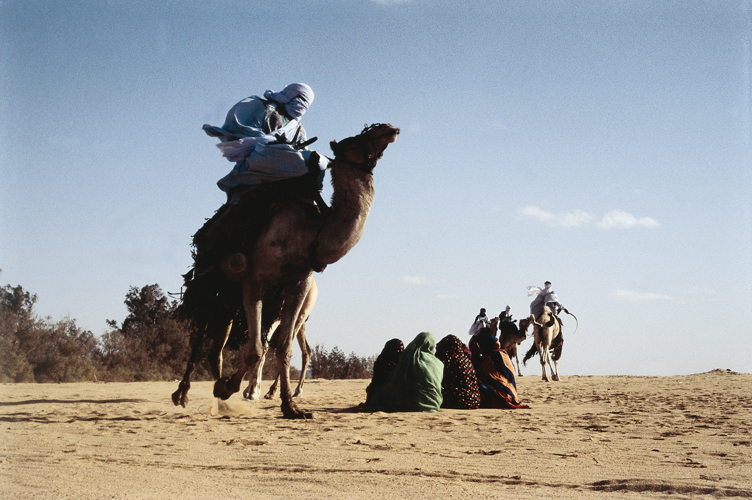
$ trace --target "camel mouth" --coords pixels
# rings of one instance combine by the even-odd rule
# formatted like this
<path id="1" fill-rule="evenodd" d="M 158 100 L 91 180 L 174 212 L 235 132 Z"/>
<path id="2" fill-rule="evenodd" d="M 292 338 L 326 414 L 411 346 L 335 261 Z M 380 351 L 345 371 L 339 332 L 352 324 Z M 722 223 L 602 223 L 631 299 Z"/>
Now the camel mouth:
<path id="1" fill-rule="evenodd" d="M 389 124 L 375 123 L 371 125 L 367 125 L 359 135 L 345 139 L 340 142 L 334 141 L 330 141 L 330 147 L 336 157 L 344 155 L 346 151 L 357 149 L 361 149 L 367 160 L 362 165 L 372 169 L 378 159 L 380 159 L 384 151 L 388 145 L 395 141 L 400 133 L 401 130 Z M 361 164 L 359 160 L 353 163 Z"/>
<path id="2" fill-rule="evenodd" d="M 390 124 L 380 124 L 373 126 L 375 131 L 377 129 L 383 129 L 375 136 L 379 139 L 383 139 L 387 141 L 387 143 L 391 143 L 395 141 L 401 132 L 399 128 L 395 127 Z"/>

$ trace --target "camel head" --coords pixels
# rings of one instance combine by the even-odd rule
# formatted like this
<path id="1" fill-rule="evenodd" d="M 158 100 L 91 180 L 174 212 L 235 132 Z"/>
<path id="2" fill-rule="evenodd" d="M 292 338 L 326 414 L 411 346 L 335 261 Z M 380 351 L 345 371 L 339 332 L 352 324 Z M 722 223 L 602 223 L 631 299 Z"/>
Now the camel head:
<path id="1" fill-rule="evenodd" d="M 535 322 L 535 317 L 531 314 L 530 316 L 519 320 L 519 328 L 520 332 L 526 335 L 528 330 L 529 326 Z"/>
<path id="2" fill-rule="evenodd" d="M 526 339 L 526 333 L 522 331 L 512 322 L 505 322 L 503 323 L 499 323 L 499 334 L 498 336 L 501 348 L 508 352 L 514 347 Z"/>
<path id="3" fill-rule="evenodd" d="M 490 325 L 492 335 L 496 336 L 498 331 L 499 319 L 498 317 L 495 317 L 490 320 Z"/>
<path id="4" fill-rule="evenodd" d="M 377 161 L 382 157 L 384 151 L 389 144 L 395 141 L 401 130 L 389 124 L 373 124 L 365 128 L 359 135 L 347 138 L 339 142 L 331 141 L 330 146 L 337 160 L 342 161 L 368 173 L 372 173 Z"/>

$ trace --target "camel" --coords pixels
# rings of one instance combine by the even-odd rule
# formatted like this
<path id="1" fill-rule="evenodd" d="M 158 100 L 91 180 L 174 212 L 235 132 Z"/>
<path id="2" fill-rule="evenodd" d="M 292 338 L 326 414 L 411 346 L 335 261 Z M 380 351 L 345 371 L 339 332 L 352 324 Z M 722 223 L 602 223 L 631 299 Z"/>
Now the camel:
<path id="1" fill-rule="evenodd" d="M 292 398 L 301 396 L 307 368 L 312 352 L 305 335 L 305 323 L 316 302 L 318 294 L 318 289 L 315 280 L 312 280 L 312 285 L 303 303 L 296 325 L 296 330 L 295 335 L 298 341 L 302 356 L 302 366 L 299 381 Z M 279 340 L 279 336 L 281 331 L 276 323 L 272 329 L 273 333 L 269 341 L 266 345 L 256 372 L 252 373 L 249 382 L 248 386 L 243 392 L 243 397 L 252 400 L 259 400 L 261 391 L 260 386 L 265 358 L 270 348 L 276 350 Z M 280 379 L 280 374 L 278 373 L 273 383 L 264 398 L 267 399 L 273 399 Z"/>
<path id="2" fill-rule="evenodd" d="M 248 328 L 248 338 L 236 372 L 230 377 L 221 377 L 214 383 L 213 396 L 226 400 L 239 390 L 245 374 L 250 370 L 256 371 L 264 351 L 262 336 L 262 315 L 267 306 L 268 294 L 275 289 L 280 290 L 281 303 L 278 346 L 275 351 L 280 372 L 280 384 L 281 410 L 285 418 L 311 418 L 312 414 L 298 408 L 291 396 L 289 374 L 291 352 L 296 326 L 304 300 L 312 285 L 312 274 L 343 258 L 361 238 L 374 198 L 373 169 L 388 145 L 396 140 L 400 130 L 388 124 L 377 124 L 366 127 L 359 135 L 329 144 L 335 157 L 329 165 L 334 189 L 331 201 L 331 208 L 320 217 L 313 217 L 310 212 L 295 204 L 286 204 L 277 208 L 268 224 L 258 236 L 246 256 L 247 266 L 234 266 L 240 279 L 242 302 Z"/>
<path id="3" fill-rule="evenodd" d="M 553 381 L 559 381 L 561 380 L 558 374 L 558 359 L 560 359 L 561 351 L 559 345 L 554 345 L 554 341 L 559 338 L 560 332 L 560 324 L 556 317 L 548 306 L 544 306 L 543 311 L 536 320 L 532 314 L 528 317 L 520 320 L 520 330 L 525 333 L 531 324 L 533 325 L 534 345 L 535 349 L 539 355 L 542 368 L 542 380 L 548 382 L 546 367 L 547 362 L 550 369 Z M 523 363 L 535 354 L 532 348 L 524 358 Z M 556 349 L 559 351 L 551 354 L 551 349 Z"/>
<path id="4" fill-rule="evenodd" d="M 526 333 L 521 331 L 514 322 L 501 322 L 499 316 L 491 319 L 492 331 L 499 330 L 499 340 L 502 347 L 507 353 L 510 359 L 514 358 L 516 362 L 518 376 L 522 376 L 519 364 L 518 351 L 517 346 L 524 341 L 526 337 Z"/>

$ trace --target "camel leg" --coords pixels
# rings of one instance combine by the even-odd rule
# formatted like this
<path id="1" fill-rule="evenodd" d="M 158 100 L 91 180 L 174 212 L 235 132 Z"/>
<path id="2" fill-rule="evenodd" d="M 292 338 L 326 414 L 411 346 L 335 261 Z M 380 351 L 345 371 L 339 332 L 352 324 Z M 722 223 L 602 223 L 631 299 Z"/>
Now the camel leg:
<path id="1" fill-rule="evenodd" d="M 558 373 L 558 361 L 554 356 L 549 353 L 548 363 L 552 373 L 552 381 L 559 381 L 561 380 Z M 555 332 L 552 336 L 554 339 L 559 332 Z"/>
<path id="2" fill-rule="evenodd" d="M 312 414 L 299 409 L 292 399 L 290 388 L 290 382 L 289 371 L 292 352 L 292 345 L 295 335 L 295 328 L 303 302 L 311 286 L 312 277 L 310 275 L 304 279 L 289 286 L 285 291 L 285 299 L 280 326 L 280 335 L 276 350 L 277 362 L 280 373 L 280 396 L 282 400 L 281 408 L 285 418 L 312 418 Z"/>
<path id="3" fill-rule="evenodd" d="M 264 365 L 269 349 L 273 347 L 276 341 L 278 322 L 272 324 L 270 329 L 273 333 L 268 344 L 264 345 L 261 357 L 256 370 L 251 372 L 249 383 L 243 394 L 244 398 L 252 400 L 259 400 L 261 392 L 261 385 L 263 369 Z"/>
<path id="4" fill-rule="evenodd" d="M 268 350 L 268 346 L 264 346 L 260 361 L 256 370 L 251 372 L 249 379 L 249 383 L 243 393 L 243 398 L 251 400 L 260 400 L 262 373 L 264 364 Z"/>
<path id="5" fill-rule="evenodd" d="M 233 322 L 231 319 L 228 324 L 224 327 L 224 334 L 220 335 L 211 335 L 214 339 L 208 357 L 209 367 L 215 381 L 221 377 L 223 358 L 223 350 L 229 338 Z M 217 332 L 220 332 L 222 327 L 217 325 Z"/>
<path id="6" fill-rule="evenodd" d="M 303 323 L 302 327 L 296 336 L 301 350 L 302 358 L 302 364 L 301 373 L 298 384 L 292 398 L 299 397 L 302 393 L 302 388 L 304 383 L 306 370 L 312 353 L 311 349 L 306 340 L 305 333 L 305 326 Z M 279 373 L 278 374 L 264 398 L 267 399 L 273 399 L 275 395 L 280 378 Z"/>
<path id="7" fill-rule="evenodd" d="M 305 335 L 305 323 L 302 324 L 297 336 L 299 345 L 301 350 L 302 358 L 302 366 L 299 381 L 296 389 L 292 397 L 298 397 L 302 394 L 302 390 L 306 374 L 307 368 L 312 352 Z"/>
<path id="8" fill-rule="evenodd" d="M 293 395 L 293 398 L 300 396 L 302 393 L 302 389 L 308 364 L 311 356 L 311 350 L 306 340 L 305 333 L 305 323 L 303 323 L 296 336 L 301 350 L 302 358 L 302 369 L 298 385 Z M 273 399 L 275 395 L 280 379 L 279 372 L 278 372 L 277 376 L 265 396 L 265 399 Z"/>
<path id="9" fill-rule="evenodd" d="M 538 352 L 542 369 L 542 381 L 550 382 L 547 376 L 546 367 L 546 363 L 548 359 L 548 350 L 546 346 L 544 346 L 542 342 L 538 343 L 537 342 Z"/>
<path id="10" fill-rule="evenodd" d="M 311 286 L 306 294 L 295 324 L 295 336 L 298 340 L 302 356 L 302 367 L 299 381 L 293 397 L 301 396 L 307 368 L 312 352 L 307 342 L 305 332 L 305 324 L 316 302 L 318 294 L 318 289 L 315 279 L 311 278 Z M 273 399 L 275 395 L 280 378 L 278 368 L 278 374 L 266 395 L 264 397 L 267 399 Z M 279 335 L 277 334 L 278 330 L 275 330 L 275 334 L 272 336 L 271 345 L 276 346 L 278 342 Z"/>
<path id="11" fill-rule="evenodd" d="M 275 395 L 280 379 L 280 376 L 278 372 L 277 375 L 275 379 L 267 392 L 264 397 L 266 399 L 273 399 Z"/>
<path id="12" fill-rule="evenodd" d="M 546 362 L 551 372 L 551 378 L 554 382 L 558 380 L 558 378 L 553 367 L 553 363 L 551 359 L 549 350 L 547 348 L 546 351 Z M 545 374 L 546 371 L 546 367 L 544 363 L 543 370 Z"/>
<path id="13" fill-rule="evenodd" d="M 195 368 L 199 351 L 204 337 L 208 334 L 212 340 L 212 347 L 208 356 L 208 362 L 213 378 L 216 380 L 221 377 L 222 363 L 222 351 L 229 337 L 233 321 L 233 315 L 228 313 L 228 316 L 216 316 L 209 321 L 205 328 L 196 330 L 191 336 L 190 344 L 191 350 L 188 365 L 186 371 L 177 391 L 172 394 L 173 404 L 185 407 L 188 400 L 187 393 L 190 387 L 190 378 Z"/>
<path id="14" fill-rule="evenodd" d="M 272 384 L 267 392 L 264 397 L 266 399 L 273 399 L 275 395 L 278 385 L 280 377 L 279 376 L 279 369 L 277 366 L 277 374 Z M 276 359 L 276 350 L 278 346 L 280 332 L 279 323 L 278 322 L 273 334 L 270 340 L 270 344 L 271 348 L 275 350 L 275 361 Z M 261 367 L 258 372 L 261 373 Z"/>
<path id="15" fill-rule="evenodd" d="M 235 393 L 239 391 L 245 374 L 250 370 L 256 370 L 263 354 L 264 350 L 261 333 L 261 315 L 263 303 L 263 294 L 261 284 L 250 278 L 242 281 L 242 288 L 243 304 L 246 315 L 248 331 L 248 340 L 244 348 L 243 356 L 241 358 L 239 368 L 232 377 L 222 377 L 215 382 L 213 393 L 215 397 L 225 400 Z"/>
<path id="16" fill-rule="evenodd" d="M 299 382 L 293 397 L 297 397 L 301 395 L 309 362 L 312 355 L 312 351 L 307 341 L 305 330 L 305 325 L 316 303 L 318 295 L 318 287 L 314 278 L 310 279 L 310 287 L 303 303 L 296 327 L 298 341 L 302 356 L 302 364 Z"/>
<path id="17" fill-rule="evenodd" d="M 538 353 L 540 362 L 542 367 L 542 380 L 547 382 L 549 381 L 547 376 L 546 369 L 546 361 L 548 354 L 548 350 L 544 344 L 544 333 L 539 325 L 536 323 L 533 330 L 534 340 L 535 346 Z"/>
<path id="18" fill-rule="evenodd" d="M 551 372 L 553 373 L 552 378 L 557 382 L 561 381 L 561 377 L 559 377 L 559 359 L 561 356 L 561 352 L 562 344 L 557 344 L 557 346 L 549 359 L 549 367 L 552 360 L 554 363 L 553 367 L 551 367 Z M 560 331 L 556 331 L 558 332 L 554 332 L 553 337 L 555 340 L 559 335 Z M 563 340 L 560 341 L 563 342 Z"/>
<path id="19" fill-rule="evenodd" d="M 517 368 L 517 374 L 518 376 L 522 376 L 519 364 L 518 351 L 518 345 L 514 345 L 510 350 L 509 354 L 510 360 L 514 358 Z"/>
<path id="20" fill-rule="evenodd" d="M 197 329 L 191 334 L 190 341 L 190 347 L 191 347 L 189 359 L 187 365 L 186 370 L 177 390 L 171 395 L 173 402 L 175 406 L 179 405 L 185 408 L 188 401 L 187 393 L 190 388 L 190 378 L 195 369 L 195 366 L 200 346 L 206 332 L 205 329 Z"/>

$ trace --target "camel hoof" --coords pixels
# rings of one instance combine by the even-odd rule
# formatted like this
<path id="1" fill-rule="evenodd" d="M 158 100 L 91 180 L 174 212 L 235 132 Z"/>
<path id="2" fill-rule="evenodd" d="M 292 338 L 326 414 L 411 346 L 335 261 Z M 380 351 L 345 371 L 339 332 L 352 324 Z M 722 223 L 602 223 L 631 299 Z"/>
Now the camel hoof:
<path id="1" fill-rule="evenodd" d="M 174 405 L 177 406 L 179 405 L 185 408 L 188 401 L 187 393 L 187 389 L 184 389 L 181 384 L 177 391 L 173 392 L 171 396 Z"/>
<path id="2" fill-rule="evenodd" d="M 214 386 L 213 393 L 214 397 L 220 398 L 222 400 L 226 400 L 230 398 L 238 389 L 232 390 L 232 387 L 227 383 L 230 382 L 230 377 L 222 377 L 216 381 Z"/>
<path id="3" fill-rule="evenodd" d="M 176 391 L 176 392 L 172 394 L 172 400 L 174 405 L 176 406 L 180 406 L 184 408 L 185 408 L 188 401 L 187 395 L 183 394 L 181 394 L 181 391 Z"/>
<path id="4" fill-rule="evenodd" d="M 281 406 L 284 418 L 289 419 L 313 419 L 313 414 L 309 412 L 299 409 L 295 403 L 291 401 L 283 401 L 282 407 Z"/>
<path id="5" fill-rule="evenodd" d="M 264 398 L 268 400 L 274 399 L 274 393 L 271 393 L 271 392 L 264 395 Z"/>
<path id="6" fill-rule="evenodd" d="M 245 389 L 243 393 L 243 397 L 248 400 L 254 401 L 258 401 L 260 398 L 260 389 L 258 385 L 253 385 L 255 386 L 250 386 Z"/>

